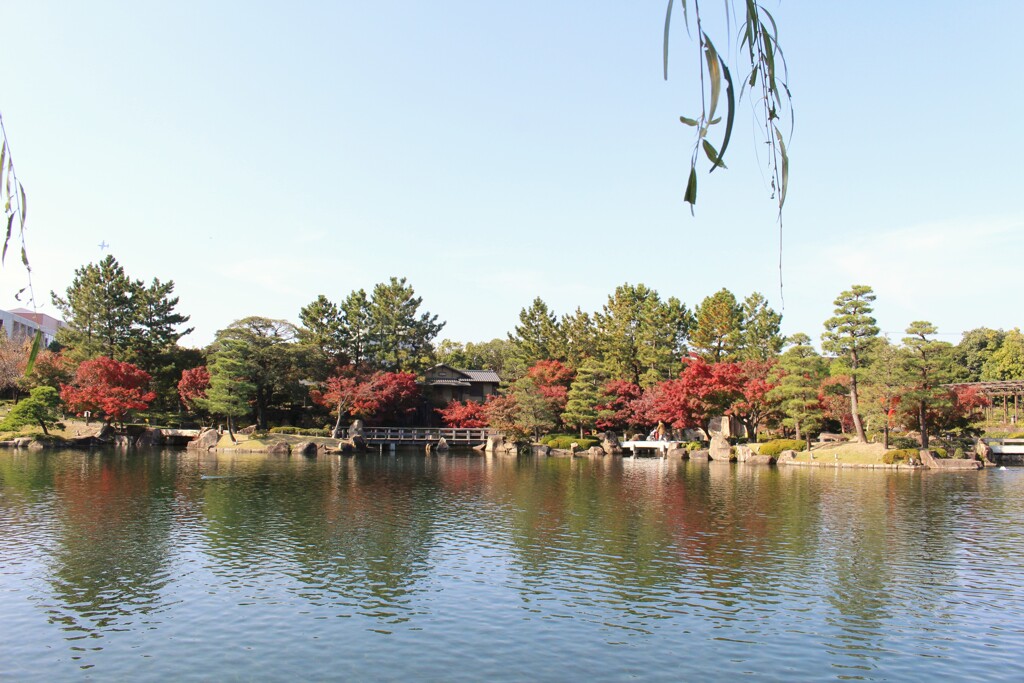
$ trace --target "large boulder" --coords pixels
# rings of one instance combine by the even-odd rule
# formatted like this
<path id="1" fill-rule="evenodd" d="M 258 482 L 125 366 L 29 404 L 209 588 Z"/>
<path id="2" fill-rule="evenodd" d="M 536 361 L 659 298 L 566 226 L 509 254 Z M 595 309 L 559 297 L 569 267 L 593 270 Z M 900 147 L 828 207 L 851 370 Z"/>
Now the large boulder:
<path id="1" fill-rule="evenodd" d="M 221 435 L 215 429 L 204 429 L 198 436 L 187 444 L 187 450 L 208 451 L 217 446 Z"/>
<path id="2" fill-rule="evenodd" d="M 601 436 L 601 447 L 604 453 L 608 455 L 620 454 L 622 451 L 621 444 L 615 432 L 611 431 L 606 431 Z"/>
<path id="3" fill-rule="evenodd" d="M 484 450 L 489 453 L 499 452 L 503 449 L 504 437 L 500 435 L 488 435 Z"/>
<path id="4" fill-rule="evenodd" d="M 542 444 L 532 444 L 532 450 L 533 454 L 537 456 L 547 456 L 551 454 L 551 449 L 549 446 Z"/>
<path id="5" fill-rule="evenodd" d="M 281 441 L 279 442 L 272 443 L 267 446 L 267 453 L 271 455 L 289 455 L 291 451 L 289 444 L 285 442 Z"/>
<path id="6" fill-rule="evenodd" d="M 716 461 L 723 461 L 727 462 L 733 460 L 735 456 L 733 455 L 731 447 L 727 439 L 717 434 L 712 437 L 709 452 L 710 459 Z"/>
<path id="7" fill-rule="evenodd" d="M 444 437 L 440 437 L 436 445 L 437 452 L 446 452 L 450 450 L 450 447 L 447 441 Z"/>
<path id="8" fill-rule="evenodd" d="M 689 452 L 688 456 L 690 460 L 695 461 L 707 462 L 709 459 L 709 450 L 700 449 Z"/>
<path id="9" fill-rule="evenodd" d="M 113 426 L 108 423 L 102 426 L 94 437 L 98 442 L 112 442 L 116 434 Z"/>
<path id="10" fill-rule="evenodd" d="M 137 438 L 136 443 L 137 446 L 161 446 L 164 442 L 164 436 L 162 430 L 158 429 L 147 429 Z"/>
<path id="11" fill-rule="evenodd" d="M 318 453 L 318 447 L 316 443 L 309 441 L 305 441 L 297 444 L 292 448 L 292 452 L 297 455 L 311 457 L 315 457 Z"/>
<path id="12" fill-rule="evenodd" d="M 237 431 L 238 434 L 245 435 L 252 435 L 257 429 L 257 425 L 253 424 L 243 428 Z"/>
<path id="13" fill-rule="evenodd" d="M 348 433 L 349 438 L 354 438 L 356 437 L 363 438 L 364 425 L 362 420 L 357 419 L 352 422 L 349 428 Z"/>
<path id="14" fill-rule="evenodd" d="M 44 450 L 47 446 L 45 443 L 34 439 L 31 439 L 29 444 L 27 446 L 27 450 L 32 451 L 37 451 Z"/>
<path id="15" fill-rule="evenodd" d="M 672 459 L 677 459 L 682 460 L 688 458 L 688 451 L 684 448 L 678 447 L 674 447 L 668 449 L 666 453 L 666 457 Z"/>
<path id="16" fill-rule="evenodd" d="M 19 437 L 13 440 L 15 447 L 20 448 L 27 448 L 33 441 L 33 437 Z"/>
<path id="17" fill-rule="evenodd" d="M 749 465 L 771 465 L 776 463 L 776 458 L 773 456 L 765 454 L 754 454 L 752 453 L 744 462 Z"/>
<path id="18" fill-rule="evenodd" d="M 751 459 L 754 455 L 753 451 L 747 445 L 740 445 L 735 448 L 736 461 L 741 462 L 746 462 Z"/>
<path id="19" fill-rule="evenodd" d="M 586 451 L 588 455 L 593 456 L 598 456 L 602 457 L 605 456 L 605 452 L 603 448 L 599 446 L 593 446 Z"/>
<path id="20" fill-rule="evenodd" d="M 993 452 L 990 446 L 982 439 L 978 439 L 975 445 L 974 450 L 979 460 L 987 464 L 994 464 L 992 456 Z"/>

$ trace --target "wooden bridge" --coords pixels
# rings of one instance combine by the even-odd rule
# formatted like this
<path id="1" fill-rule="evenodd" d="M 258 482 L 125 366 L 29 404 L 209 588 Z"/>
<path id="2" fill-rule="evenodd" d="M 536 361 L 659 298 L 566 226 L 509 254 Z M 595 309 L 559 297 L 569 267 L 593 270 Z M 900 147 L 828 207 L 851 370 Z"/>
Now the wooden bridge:
<path id="1" fill-rule="evenodd" d="M 986 439 L 984 440 L 992 450 L 992 453 L 997 457 L 1005 455 L 1017 456 L 1018 459 L 1024 456 L 1024 439 Z"/>
<path id="2" fill-rule="evenodd" d="M 473 446 L 484 444 L 490 436 L 500 436 L 500 432 L 487 428 L 439 428 L 365 427 L 361 430 L 363 437 L 367 444 L 374 445 L 418 445 L 435 444 L 443 437 L 450 446 Z M 350 429 L 341 429 L 339 438 L 348 438 Z"/>

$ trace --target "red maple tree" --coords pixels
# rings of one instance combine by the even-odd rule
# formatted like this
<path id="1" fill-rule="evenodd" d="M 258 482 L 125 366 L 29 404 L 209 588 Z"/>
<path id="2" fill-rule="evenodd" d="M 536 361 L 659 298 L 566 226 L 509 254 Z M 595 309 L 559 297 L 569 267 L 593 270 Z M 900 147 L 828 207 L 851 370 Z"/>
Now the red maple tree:
<path id="1" fill-rule="evenodd" d="M 598 416 L 596 427 L 600 430 L 608 430 L 625 431 L 631 427 L 637 427 L 647 423 L 646 419 L 639 415 L 645 411 L 641 402 L 644 393 L 638 385 L 625 380 L 613 380 L 606 383 L 602 388 L 602 393 L 607 397 L 605 401 L 597 405 Z"/>
<path id="2" fill-rule="evenodd" d="M 182 377 L 178 383 L 177 387 L 179 395 L 181 401 L 189 411 L 195 410 L 196 405 L 194 400 L 206 398 L 206 391 L 209 387 L 210 383 L 210 377 L 206 366 L 200 366 L 195 368 L 182 371 Z"/>
<path id="3" fill-rule="evenodd" d="M 549 403 L 554 414 L 559 416 L 565 409 L 568 391 L 575 375 L 572 369 L 557 360 L 543 360 L 536 363 L 528 369 L 526 375 L 533 380 L 539 392 Z"/>
<path id="4" fill-rule="evenodd" d="M 347 414 L 354 418 L 392 425 L 404 424 L 416 413 L 419 403 L 420 391 L 414 374 L 399 372 L 376 372 L 369 375 L 351 370 L 331 377 L 326 381 L 326 390 L 310 392 L 314 401 L 341 414 Z"/>
<path id="5" fill-rule="evenodd" d="M 446 407 L 435 409 L 447 427 L 458 428 L 480 428 L 489 426 L 486 408 L 484 403 L 474 401 L 460 402 L 453 399 Z"/>
<path id="6" fill-rule="evenodd" d="M 123 422 L 125 415 L 132 410 L 145 410 L 157 395 L 148 389 L 151 376 L 131 363 L 117 361 L 108 357 L 99 357 L 84 362 L 79 366 L 71 383 L 61 385 L 61 398 L 74 413 L 81 415 L 87 411 L 110 422 Z"/>

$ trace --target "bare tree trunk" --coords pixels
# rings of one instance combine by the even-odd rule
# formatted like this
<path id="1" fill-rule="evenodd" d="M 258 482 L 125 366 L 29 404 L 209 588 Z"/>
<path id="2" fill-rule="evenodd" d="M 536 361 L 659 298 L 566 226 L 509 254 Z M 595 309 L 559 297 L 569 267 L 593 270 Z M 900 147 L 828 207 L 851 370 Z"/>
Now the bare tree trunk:
<path id="1" fill-rule="evenodd" d="M 800 424 L 798 419 L 794 418 L 795 430 L 795 439 L 800 441 L 801 437 Z"/>
<path id="2" fill-rule="evenodd" d="M 857 384 L 855 375 L 851 375 L 851 387 L 850 391 L 851 407 L 851 411 L 857 440 L 863 443 L 867 442 L 865 431 L 859 413 L 859 408 Z"/>
<path id="3" fill-rule="evenodd" d="M 922 449 L 927 449 L 929 444 L 929 440 L 926 423 L 926 403 L 923 399 L 919 404 L 919 424 L 921 435 L 921 445 Z"/>
<path id="4" fill-rule="evenodd" d="M 338 410 L 338 416 L 333 430 L 332 431 L 332 438 L 338 439 L 339 437 L 342 421 L 342 416 L 344 413 L 343 407 L 341 402 L 339 399 Z"/>

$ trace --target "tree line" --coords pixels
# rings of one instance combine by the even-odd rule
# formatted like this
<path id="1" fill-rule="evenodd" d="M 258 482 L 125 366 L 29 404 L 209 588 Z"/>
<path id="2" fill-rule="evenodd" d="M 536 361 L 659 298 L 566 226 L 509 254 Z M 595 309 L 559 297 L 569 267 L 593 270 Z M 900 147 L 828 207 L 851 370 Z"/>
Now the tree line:
<path id="1" fill-rule="evenodd" d="M 619 285 L 599 310 L 555 314 L 540 297 L 521 310 L 518 322 L 505 338 L 476 343 L 436 339 L 445 323 L 427 311 L 406 278 L 395 278 L 333 301 L 322 294 L 298 311 L 299 324 L 257 316 L 244 317 L 217 331 L 213 343 L 201 350 L 180 346 L 190 317 L 179 312 L 173 281 L 131 279 L 113 256 L 77 269 L 67 290 L 51 297 L 66 321 L 53 347 L 41 353 L 29 373 L 24 372 L 27 349 L 7 339 L 0 346 L 0 385 L 21 394 L 45 386 L 55 391 L 42 393 L 51 405 L 61 400 L 67 410 L 117 422 L 143 409 L 158 420 L 221 420 L 231 429 L 244 421 L 264 430 L 276 424 L 336 429 L 353 417 L 392 425 L 441 421 L 450 426 L 493 426 L 525 440 L 551 431 L 643 431 L 660 422 L 675 430 L 705 428 L 710 417 L 728 415 L 743 424 L 752 439 L 765 428 L 805 439 L 823 430 L 847 432 L 860 440 L 877 433 L 884 440 L 892 429 L 917 432 L 923 445 L 937 432 L 969 433 L 986 399 L 969 391 L 948 386 L 954 382 L 1024 378 L 1024 338 L 1019 330 L 972 329 L 957 345 L 937 340 L 935 327 L 926 321 L 911 322 L 899 343 L 881 336 L 873 315 L 874 294 L 870 287 L 855 285 L 835 298 L 833 315 L 822 323 L 819 352 L 808 334 L 781 335 L 782 318 L 758 291 L 740 299 L 724 288 L 691 307 L 641 284 Z M 485 403 L 427 404 L 419 379 L 436 362 L 462 369 L 495 369 L 503 379 L 501 391 Z"/>

